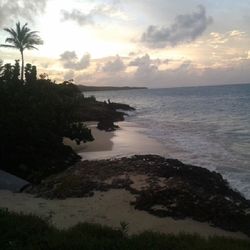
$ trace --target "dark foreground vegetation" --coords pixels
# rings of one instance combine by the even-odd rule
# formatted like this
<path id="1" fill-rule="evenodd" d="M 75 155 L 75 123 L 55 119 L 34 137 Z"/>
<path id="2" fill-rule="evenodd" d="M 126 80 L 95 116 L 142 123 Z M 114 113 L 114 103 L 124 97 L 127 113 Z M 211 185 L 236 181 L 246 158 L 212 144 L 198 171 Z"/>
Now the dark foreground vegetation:
<path id="1" fill-rule="evenodd" d="M 24 71 L 25 81 L 20 79 L 20 68 L 19 63 L 17 60 L 15 65 L 6 64 L 0 67 L 0 136 L 1 140 L 0 151 L 0 168 L 34 183 L 39 181 L 45 177 L 62 170 L 79 160 L 80 158 L 70 147 L 63 144 L 63 138 L 67 137 L 79 143 L 93 140 L 90 130 L 84 125 L 84 121 L 94 120 L 99 121 L 103 124 L 102 128 L 106 130 L 115 128 L 113 124 L 114 121 L 122 120 L 125 113 L 116 111 L 116 109 L 132 109 L 127 105 L 99 102 L 92 97 L 85 99 L 78 87 L 71 82 L 65 82 L 57 84 L 49 79 L 46 74 L 42 74 L 38 79 L 35 65 L 27 64 Z"/>
<path id="2" fill-rule="evenodd" d="M 21 215 L 7 212 L 0 209 L 0 236 L 1 250 L 83 250 L 140 250 L 200 250 L 250 250 L 250 241 L 217 237 L 205 239 L 197 235 L 189 235 L 185 234 L 173 235 L 167 235 L 156 233 L 146 232 L 139 235 L 127 236 L 126 232 L 126 228 L 122 227 L 116 230 L 99 225 L 89 224 L 80 224 L 67 230 L 59 230 L 53 227 L 43 220 L 38 217 L 30 215 Z"/>

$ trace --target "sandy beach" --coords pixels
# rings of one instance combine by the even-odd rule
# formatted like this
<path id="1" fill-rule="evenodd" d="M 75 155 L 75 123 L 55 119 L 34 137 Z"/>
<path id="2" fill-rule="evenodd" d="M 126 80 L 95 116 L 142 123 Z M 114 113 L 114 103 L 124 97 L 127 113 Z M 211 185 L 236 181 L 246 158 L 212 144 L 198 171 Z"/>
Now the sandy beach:
<path id="1" fill-rule="evenodd" d="M 134 234 L 142 232 L 146 230 L 164 233 L 172 233 L 176 234 L 182 232 L 199 234 L 205 237 L 214 236 L 212 235 L 247 239 L 247 236 L 241 233 L 228 232 L 219 228 L 215 228 L 206 223 L 201 223 L 190 219 L 182 220 L 175 220 L 171 218 L 161 218 L 151 215 L 146 212 L 137 210 L 132 207 L 130 203 L 135 198 L 130 193 L 124 190 L 111 190 L 107 192 L 96 192 L 93 197 L 81 198 L 70 198 L 63 200 L 48 200 L 40 198 L 36 198 L 32 195 L 23 193 L 14 193 L 7 191 L 0 190 L 1 207 L 7 208 L 11 211 L 17 212 L 21 212 L 25 214 L 35 214 L 47 219 L 58 228 L 68 228 L 75 225 L 80 222 L 98 223 L 116 228 L 120 228 L 120 223 L 125 221 L 128 225 L 128 234 Z"/>
<path id="2" fill-rule="evenodd" d="M 68 198 L 64 200 L 49 200 L 41 198 L 37 198 L 33 195 L 25 193 L 15 193 L 5 190 L 0 190 L 0 208 L 6 208 L 10 211 L 19 212 L 38 215 L 49 220 L 54 225 L 59 228 L 68 228 L 75 225 L 80 222 L 98 223 L 116 228 L 119 228 L 121 222 L 128 223 L 128 234 L 134 234 L 147 230 L 164 233 L 178 233 L 182 232 L 189 233 L 196 233 L 205 237 L 214 236 L 221 236 L 241 238 L 246 239 L 248 237 L 242 233 L 236 232 L 230 232 L 217 228 L 211 226 L 207 223 L 198 222 L 190 219 L 180 220 L 175 220 L 172 218 L 160 218 L 143 211 L 136 210 L 130 203 L 136 197 L 124 189 L 114 189 L 106 192 L 95 192 L 94 196 L 82 198 Z M 87 123 L 92 130 L 95 141 L 78 146 L 68 139 L 64 140 L 66 144 L 70 145 L 82 156 L 84 160 L 99 159 L 149 153 L 154 154 L 167 155 L 166 149 L 158 142 L 142 134 L 142 129 L 132 123 L 126 122 L 119 123 L 120 129 L 114 132 L 110 132 L 100 131 L 96 129 L 96 123 Z"/>
<path id="3" fill-rule="evenodd" d="M 75 152 L 79 153 L 77 154 L 87 153 L 86 155 L 88 155 L 88 153 L 94 152 L 108 152 L 112 151 L 114 144 L 112 140 L 115 134 L 115 132 L 108 132 L 97 129 L 97 122 L 86 122 L 87 127 L 91 129 L 92 133 L 92 134 L 95 139 L 93 142 L 82 143 L 78 145 L 73 141 L 67 138 L 64 138 L 64 144 L 71 146 Z"/>
<path id="4" fill-rule="evenodd" d="M 136 154 L 156 154 L 164 156 L 167 156 L 167 152 L 165 147 L 154 139 L 148 137 L 143 134 L 144 129 L 140 127 L 135 123 L 129 122 L 123 121 L 125 122 L 119 122 L 118 124 L 120 128 L 113 132 L 100 131 L 96 128 L 97 122 L 89 122 L 85 124 L 90 128 L 95 139 L 93 142 L 82 143 L 78 145 L 74 142 L 68 139 L 64 139 L 64 143 L 71 146 L 84 160 L 103 159 L 109 158 L 116 157 L 128 156 Z"/>

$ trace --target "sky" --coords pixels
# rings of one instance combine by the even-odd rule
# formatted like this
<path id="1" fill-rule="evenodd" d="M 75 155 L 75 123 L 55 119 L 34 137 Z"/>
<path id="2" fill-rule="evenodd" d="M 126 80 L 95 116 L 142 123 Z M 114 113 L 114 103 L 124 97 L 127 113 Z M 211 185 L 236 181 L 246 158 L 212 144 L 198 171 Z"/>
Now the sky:
<path id="1" fill-rule="evenodd" d="M 25 51 L 25 62 L 36 65 L 40 74 L 47 73 L 50 78 L 59 82 L 72 79 L 78 84 L 101 86 L 105 85 L 120 86 L 144 86 L 152 88 L 250 83 L 250 0 L 116 0 L 0 0 L 0 44 L 4 43 L 8 35 L 2 28 L 9 27 L 14 27 L 16 22 L 27 23 L 31 30 L 39 31 L 39 35 L 45 43 L 39 46 L 39 50 Z M 18 50 L 0 48 L 0 58 L 6 63 L 12 63 L 21 57 Z"/>

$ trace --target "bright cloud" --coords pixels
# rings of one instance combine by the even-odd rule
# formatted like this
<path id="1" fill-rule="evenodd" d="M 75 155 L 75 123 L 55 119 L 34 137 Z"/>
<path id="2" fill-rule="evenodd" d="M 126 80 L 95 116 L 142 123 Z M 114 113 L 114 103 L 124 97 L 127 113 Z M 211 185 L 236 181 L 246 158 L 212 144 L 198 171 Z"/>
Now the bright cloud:
<path id="1" fill-rule="evenodd" d="M 60 60 L 62 61 L 63 65 L 64 68 L 67 69 L 82 70 L 87 68 L 90 64 L 90 54 L 86 54 L 81 57 L 79 61 L 78 58 L 75 52 L 76 51 L 65 51 L 64 53 L 60 55 Z"/>
<path id="2" fill-rule="evenodd" d="M 116 56 L 116 59 L 112 61 L 109 61 L 103 66 L 102 70 L 105 72 L 109 72 L 114 73 L 119 72 L 125 70 L 126 67 L 123 61 L 120 57 L 121 56 Z"/>
<path id="3" fill-rule="evenodd" d="M 128 20 L 128 16 L 116 7 L 112 5 L 104 4 L 100 4 L 95 6 L 88 12 L 86 12 L 76 9 L 74 9 L 70 11 L 66 10 L 62 10 L 62 14 L 63 18 L 62 20 L 67 21 L 74 21 L 81 26 L 86 25 L 95 24 L 95 19 L 98 18 L 115 18 L 123 20 Z"/>

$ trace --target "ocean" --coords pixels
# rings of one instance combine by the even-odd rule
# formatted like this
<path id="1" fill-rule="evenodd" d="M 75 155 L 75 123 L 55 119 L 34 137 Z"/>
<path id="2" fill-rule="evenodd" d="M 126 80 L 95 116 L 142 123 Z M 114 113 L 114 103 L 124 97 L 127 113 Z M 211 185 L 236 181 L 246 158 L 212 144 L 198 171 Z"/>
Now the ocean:
<path id="1" fill-rule="evenodd" d="M 238 85 L 212 86 L 204 87 L 186 87 L 176 88 L 129 90 L 116 91 L 88 92 L 84 94 L 87 96 L 94 95 L 97 100 L 109 100 L 116 102 L 126 103 L 136 108 L 126 120 L 136 123 L 143 128 L 144 133 L 162 143 L 166 148 L 167 157 L 175 158 L 180 160 L 187 164 L 191 164 L 217 171 L 223 175 L 229 182 L 232 187 L 240 191 L 246 198 L 250 199 L 250 84 L 240 84 Z"/>

